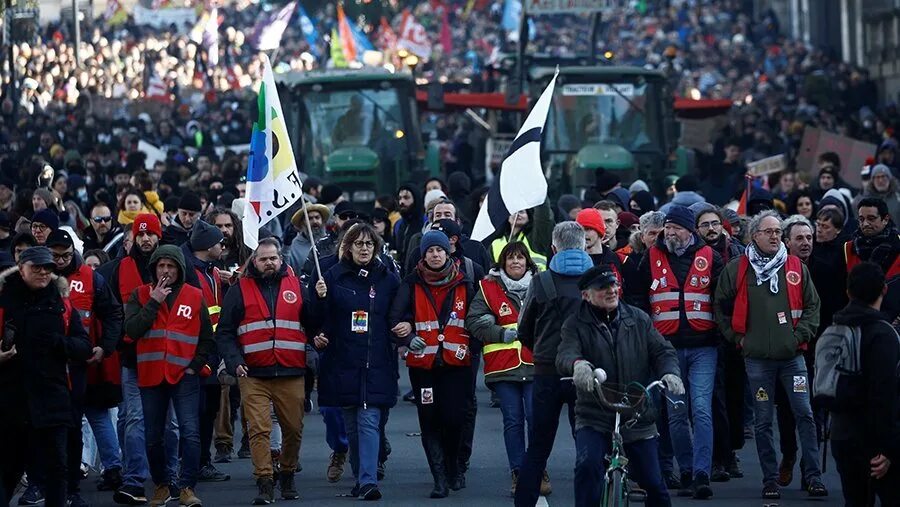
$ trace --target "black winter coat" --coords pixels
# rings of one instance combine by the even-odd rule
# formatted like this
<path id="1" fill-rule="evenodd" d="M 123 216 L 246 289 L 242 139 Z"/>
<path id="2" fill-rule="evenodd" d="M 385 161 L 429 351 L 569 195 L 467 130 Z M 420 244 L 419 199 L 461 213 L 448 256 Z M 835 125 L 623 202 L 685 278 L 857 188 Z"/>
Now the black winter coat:
<path id="1" fill-rule="evenodd" d="M 124 318 L 124 307 L 127 302 L 127 298 L 123 301 L 119 287 L 119 276 L 122 257 L 113 260 L 101 266 L 98 271 L 107 282 L 111 295 L 116 303 L 120 305 L 123 310 L 123 320 Z M 124 338 L 124 328 L 121 328 L 118 344 L 120 355 L 119 355 L 122 366 L 132 369 L 136 369 L 136 347 L 135 343 L 127 343 L 121 338 Z M 133 258 L 141 276 L 143 283 L 152 283 L 152 278 L 149 266 L 149 261 L 150 255 L 144 255 L 138 247 L 134 246 L 128 256 Z"/>
<path id="2" fill-rule="evenodd" d="M 362 274 L 359 267 L 348 261 L 340 261 L 323 275 L 328 288 L 326 299 L 314 298 L 306 302 L 324 319 L 322 331 L 329 341 L 327 348 L 320 352 L 319 375 L 319 402 L 322 406 L 343 407 L 351 406 L 358 407 L 368 406 L 389 407 L 396 405 L 398 371 L 397 356 L 390 330 L 389 311 L 400 282 L 399 277 L 377 260 L 362 268 L 367 272 Z M 352 326 L 354 312 L 367 312 L 367 332 L 353 332 Z"/>
<path id="3" fill-rule="evenodd" d="M 666 337 L 677 348 L 701 347 L 706 346 L 717 346 L 722 340 L 720 332 L 717 328 L 707 331 L 699 332 L 690 327 L 685 312 L 685 307 L 682 303 L 679 309 L 680 315 L 680 321 L 677 333 Z M 688 276 L 697 251 L 707 245 L 698 235 L 694 234 L 694 242 L 680 257 L 668 252 L 661 233 L 657 241 L 657 247 L 668 253 L 668 260 L 679 287 L 683 288 L 688 282 Z M 652 310 L 649 300 L 650 290 L 653 280 L 650 263 L 650 250 L 644 253 L 638 268 L 639 284 L 643 297 L 637 307 L 649 314 Z M 713 248 L 713 255 L 709 293 L 712 300 L 714 296 L 719 275 L 724 266 L 721 256 Z"/>
<path id="4" fill-rule="evenodd" d="M 578 286 L 579 275 L 568 276 L 549 270 L 538 274 L 533 280 L 528 291 L 519 320 L 518 336 L 523 345 L 532 349 L 536 374 L 549 375 L 557 375 L 556 362 L 557 352 L 561 338 L 560 331 L 565 320 L 576 311 L 582 300 L 581 292 Z M 550 299 L 541 281 L 541 277 L 550 277 L 555 288 L 556 296 Z"/>
<path id="5" fill-rule="evenodd" d="M 73 312 L 67 333 L 62 318 L 64 311 L 63 294 L 67 294 L 68 288 L 64 278 L 55 278 L 46 288 L 34 291 L 26 286 L 17 268 L 12 268 L 0 274 L 0 307 L 3 311 L 4 333 L 13 326 L 15 330 L 14 344 L 18 353 L 0 366 L 0 404 L 6 424 L 26 423 L 39 428 L 73 424 L 72 394 L 68 383 L 67 366 L 70 361 L 83 363 L 91 356 L 92 347 L 87 334 L 77 314 Z"/>

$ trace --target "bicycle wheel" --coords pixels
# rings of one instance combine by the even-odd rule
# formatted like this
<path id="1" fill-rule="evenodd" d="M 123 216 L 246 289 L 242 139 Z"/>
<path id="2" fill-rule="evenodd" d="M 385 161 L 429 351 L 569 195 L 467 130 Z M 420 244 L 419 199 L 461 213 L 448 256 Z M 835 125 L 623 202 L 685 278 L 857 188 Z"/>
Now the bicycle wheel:
<path id="1" fill-rule="evenodd" d="M 628 500 L 625 485 L 625 479 L 623 470 L 619 469 L 614 469 L 608 476 L 608 480 L 604 492 L 604 496 L 603 507 L 628 507 Z"/>

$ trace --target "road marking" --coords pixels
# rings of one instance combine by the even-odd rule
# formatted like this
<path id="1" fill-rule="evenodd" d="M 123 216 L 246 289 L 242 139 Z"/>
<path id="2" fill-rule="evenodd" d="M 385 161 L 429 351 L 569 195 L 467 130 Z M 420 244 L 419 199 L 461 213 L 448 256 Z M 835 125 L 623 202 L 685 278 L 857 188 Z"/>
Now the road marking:
<path id="1" fill-rule="evenodd" d="M 548 502 L 544 496 L 540 496 L 537 502 L 535 507 L 549 507 L 549 503 Z"/>

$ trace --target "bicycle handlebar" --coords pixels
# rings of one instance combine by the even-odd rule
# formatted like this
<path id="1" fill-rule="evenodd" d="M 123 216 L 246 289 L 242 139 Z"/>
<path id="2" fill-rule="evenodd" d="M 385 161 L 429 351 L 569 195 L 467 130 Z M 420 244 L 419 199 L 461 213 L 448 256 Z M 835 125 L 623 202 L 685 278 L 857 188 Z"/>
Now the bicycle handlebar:
<path id="1" fill-rule="evenodd" d="M 622 412 L 635 409 L 635 405 L 622 402 L 612 403 L 607 400 L 601 386 L 605 381 L 607 377 L 606 372 L 601 368 L 594 369 L 594 381 L 598 398 L 601 404 L 612 411 Z M 647 395 L 652 390 L 658 388 L 666 389 L 665 383 L 661 380 L 656 380 L 645 387 L 641 386 Z M 640 385 L 638 383 L 633 384 Z"/>

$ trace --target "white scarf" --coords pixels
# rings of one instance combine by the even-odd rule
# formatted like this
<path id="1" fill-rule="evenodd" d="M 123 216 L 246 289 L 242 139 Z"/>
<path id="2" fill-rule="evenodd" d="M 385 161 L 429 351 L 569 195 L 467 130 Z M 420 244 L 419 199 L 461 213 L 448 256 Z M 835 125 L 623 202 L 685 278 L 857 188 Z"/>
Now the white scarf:
<path id="1" fill-rule="evenodd" d="M 751 242 L 746 249 L 746 254 L 750 264 L 753 268 L 756 275 L 757 285 L 761 285 L 768 281 L 771 294 L 776 294 L 779 292 L 778 279 L 778 272 L 786 262 L 788 256 L 786 247 L 784 243 L 780 243 L 778 252 L 772 257 L 764 257 L 759 251 L 754 242 Z"/>
<path id="2" fill-rule="evenodd" d="M 531 282 L 533 275 L 531 271 L 527 270 L 522 278 L 518 280 L 514 280 L 507 275 L 504 270 L 492 269 L 488 274 L 499 277 L 508 291 L 516 296 L 521 303 L 524 300 L 524 296 Z"/>

